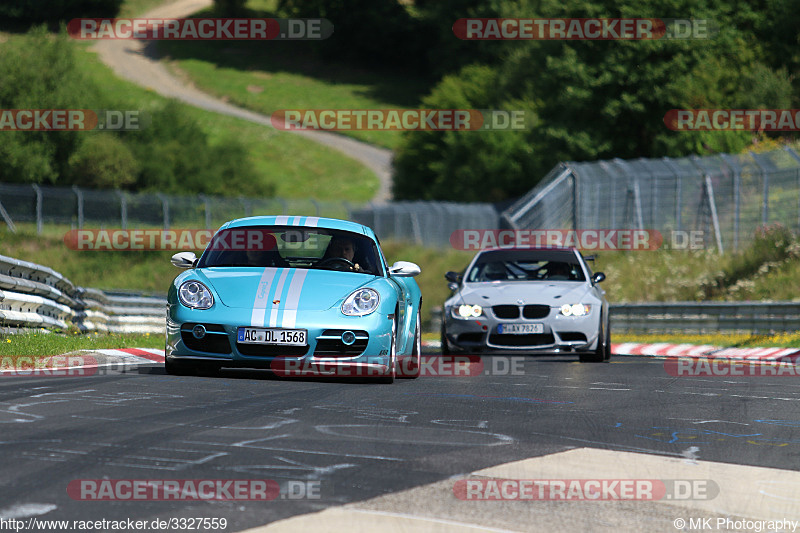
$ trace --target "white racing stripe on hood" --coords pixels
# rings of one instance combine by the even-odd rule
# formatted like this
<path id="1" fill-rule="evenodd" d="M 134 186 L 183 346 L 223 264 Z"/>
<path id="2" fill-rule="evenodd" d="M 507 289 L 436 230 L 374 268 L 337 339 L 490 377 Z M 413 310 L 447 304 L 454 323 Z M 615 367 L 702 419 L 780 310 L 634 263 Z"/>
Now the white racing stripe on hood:
<path id="1" fill-rule="evenodd" d="M 274 295 L 274 299 L 280 300 L 283 291 L 283 287 L 286 279 L 291 269 L 284 269 L 279 279 L 275 289 Z M 273 303 L 270 314 L 269 327 L 276 327 L 277 325 L 278 314 L 281 307 L 281 301 L 276 305 Z"/>
<path id="2" fill-rule="evenodd" d="M 308 217 L 305 223 L 305 226 L 312 227 L 317 227 L 319 222 L 319 217 Z"/>
<path id="3" fill-rule="evenodd" d="M 267 305 L 270 301 L 269 298 L 271 286 L 275 276 L 280 270 L 286 269 L 270 268 L 265 268 L 264 272 L 261 277 L 256 290 L 256 296 L 254 301 L 251 319 L 251 326 L 256 327 L 263 326 L 265 318 Z"/>
<path id="4" fill-rule="evenodd" d="M 288 221 L 289 217 L 287 216 L 277 216 L 275 220 L 275 224 L 278 225 L 288 225 Z"/>
<path id="5" fill-rule="evenodd" d="M 281 327 L 288 328 L 294 328 L 296 323 L 297 308 L 299 300 L 306 276 L 308 271 L 304 269 L 298 269 L 295 273 L 290 285 L 285 305 Z"/>

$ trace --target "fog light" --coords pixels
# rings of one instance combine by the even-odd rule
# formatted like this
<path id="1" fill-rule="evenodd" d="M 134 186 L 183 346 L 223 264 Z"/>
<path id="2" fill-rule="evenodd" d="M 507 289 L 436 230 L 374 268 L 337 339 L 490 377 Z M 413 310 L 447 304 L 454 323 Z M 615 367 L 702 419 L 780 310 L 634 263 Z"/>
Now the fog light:
<path id="1" fill-rule="evenodd" d="M 202 324 L 198 324 L 193 327 L 192 332 L 193 336 L 197 339 L 201 339 L 205 336 L 206 332 L 206 329 Z"/>
<path id="2" fill-rule="evenodd" d="M 344 344 L 349 346 L 353 344 L 354 343 L 356 339 L 356 334 L 351 331 L 346 331 L 341 335 L 341 339 Z"/>

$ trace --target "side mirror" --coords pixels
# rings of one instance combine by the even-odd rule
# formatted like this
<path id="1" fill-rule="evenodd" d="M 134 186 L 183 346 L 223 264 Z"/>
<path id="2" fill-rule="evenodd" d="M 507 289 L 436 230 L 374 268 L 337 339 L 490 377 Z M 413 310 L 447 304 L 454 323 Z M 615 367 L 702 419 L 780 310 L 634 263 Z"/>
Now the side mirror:
<path id="1" fill-rule="evenodd" d="M 179 268 L 193 268 L 197 261 L 196 253 L 190 252 L 180 252 L 173 255 L 171 259 L 171 263 L 175 266 Z"/>
<path id="2" fill-rule="evenodd" d="M 458 284 L 460 284 L 462 280 L 462 276 L 458 273 L 453 271 L 448 271 L 444 276 L 447 281 L 451 283 Z"/>
<path id="3" fill-rule="evenodd" d="M 416 264 L 411 262 L 403 261 L 397 261 L 390 267 L 389 271 L 390 275 L 398 277 L 412 277 L 418 275 L 421 271 L 420 267 Z"/>
<path id="4" fill-rule="evenodd" d="M 593 283 L 599 283 L 605 280 L 606 278 L 605 274 L 602 272 L 597 272 L 595 273 L 594 273 L 591 279 Z"/>

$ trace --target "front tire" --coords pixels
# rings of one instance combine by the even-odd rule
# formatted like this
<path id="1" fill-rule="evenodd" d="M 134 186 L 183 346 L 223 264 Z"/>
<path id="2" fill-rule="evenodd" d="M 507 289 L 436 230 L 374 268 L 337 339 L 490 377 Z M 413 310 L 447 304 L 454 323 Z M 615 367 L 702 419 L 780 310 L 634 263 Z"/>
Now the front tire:
<path id="1" fill-rule="evenodd" d="M 411 357 L 405 359 L 398 377 L 402 378 L 415 379 L 420 376 L 421 366 L 421 313 L 418 309 L 414 340 Z"/>
<path id="2" fill-rule="evenodd" d="M 601 316 L 600 327 L 600 337 L 599 335 L 597 346 L 594 352 L 580 354 L 579 359 L 581 363 L 597 363 L 608 362 L 610 358 L 610 344 L 608 340 L 608 329 L 603 327 L 603 322 Z"/>
<path id="3" fill-rule="evenodd" d="M 389 363 L 390 370 L 389 370 L 388 374 L 378 379 L 378 383 L 387 384 L 391 384 L 394 382 L 396 375 L 397 360 L 396 351 L 396 318 L 392 324 L 391 340 L 390 344 Z M 398 316 L 396 312 L 394 316 Z"/>
<path id="4" fill-rule="evenodd" d="M 448 344 L 446 334 L 445 326 L 443 319 L 441 327 L 441 351 L 442 355 L 451 355 L 451 351 Z"/>

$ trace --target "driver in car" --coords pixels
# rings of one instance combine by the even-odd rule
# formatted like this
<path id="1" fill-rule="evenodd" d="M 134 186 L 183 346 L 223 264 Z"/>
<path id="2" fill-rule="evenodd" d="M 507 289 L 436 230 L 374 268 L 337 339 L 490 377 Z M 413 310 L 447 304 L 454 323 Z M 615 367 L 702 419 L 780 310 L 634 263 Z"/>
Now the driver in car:
<path id="1" fill-rule="evenodd" d="M 345 237 L 334 237 L 331 240 L 322 261 L 333 259 L 344 259 L 353 266 L 349 267 L 351 271 L 360 272 L 364 271 L 360 265 L 354 262 L 355 252 L 355 245 L 351 240 Z"/>

